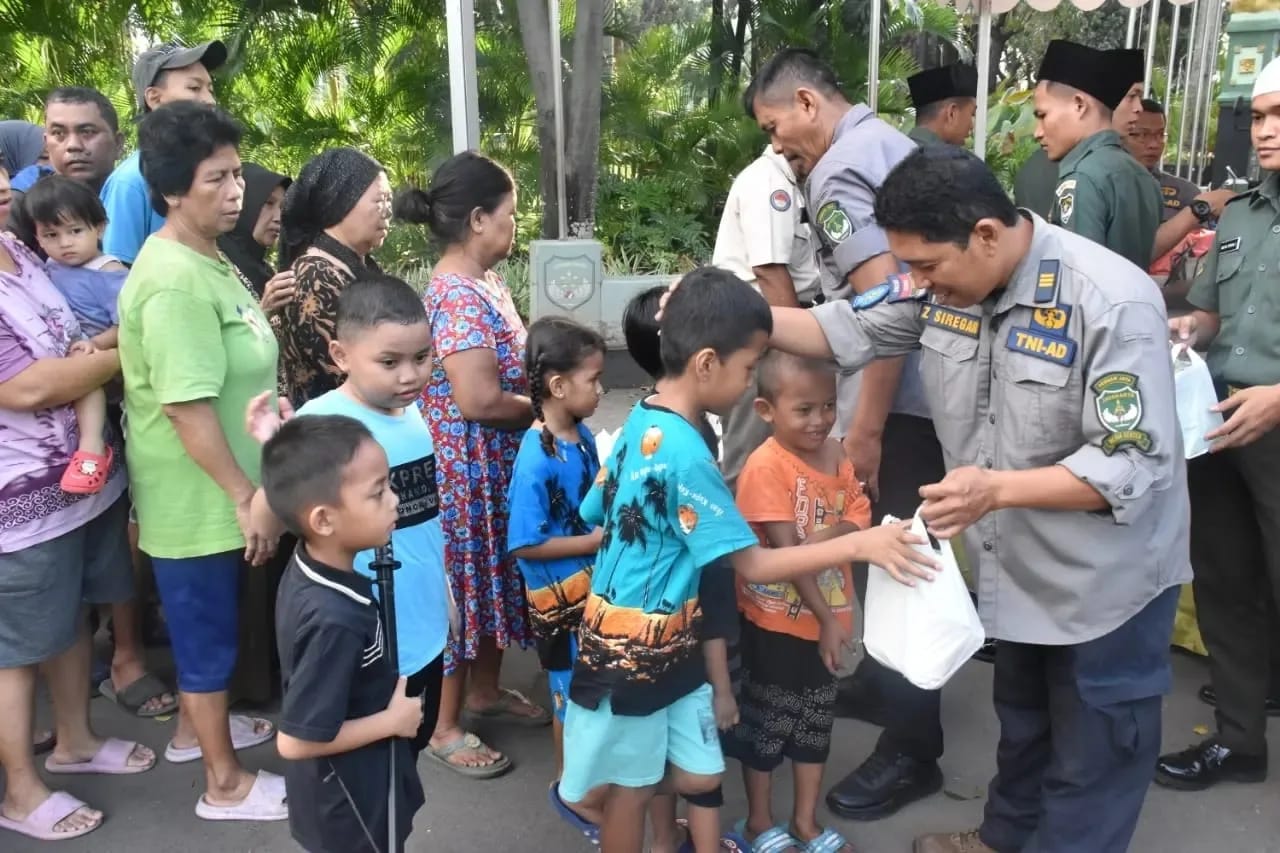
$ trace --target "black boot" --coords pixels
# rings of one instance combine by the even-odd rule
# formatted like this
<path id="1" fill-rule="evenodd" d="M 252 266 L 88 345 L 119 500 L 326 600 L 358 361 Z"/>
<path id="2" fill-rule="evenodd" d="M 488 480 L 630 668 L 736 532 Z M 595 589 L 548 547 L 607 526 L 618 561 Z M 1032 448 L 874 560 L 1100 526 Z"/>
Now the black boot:
<path id="1" fill-rule="evenodd" d="M 922 762 L 903 754 L 888 754 L 876 751 L 864 763 L 831 789 L 826 798 L 827 805 L 835 813 L 848 819 L 868 821 L 888 816 L 910 803 L 941 790 L 943 782 L 942 774 L 936 762 Z"/>

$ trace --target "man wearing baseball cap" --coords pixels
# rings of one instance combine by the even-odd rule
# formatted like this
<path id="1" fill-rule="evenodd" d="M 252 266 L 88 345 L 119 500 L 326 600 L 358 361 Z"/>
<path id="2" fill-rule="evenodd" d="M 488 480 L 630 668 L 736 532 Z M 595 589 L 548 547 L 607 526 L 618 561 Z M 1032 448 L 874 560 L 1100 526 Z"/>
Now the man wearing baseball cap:
<path id="1" fill-rule="evenodd" d="M 182 100 L 213 104 L 215 100 L 210 73 L 225 63 L 228 53 L 222 41 L 210 41 L 189 47 L 175 41 L 151 47 L 139 56 L 133 67 L 132 79 L 139 116 L 164 104 Z M 102 198 L 108 217 L 108 225 L 103 238 L 103 251 L 118 258 L 131 265 L 146 238 L 162 226 L 165 219 L 152 208 L 147 185 L 141 173 L 139 156 L 136 151 L 119 165 L 103 187 Z"/>
<path id="2" fill-rule="evenodd" d="M 1104 51 L 1063 40 L 1051 41 L 1042 62 L 1035 91 L 1036 138 L 1050 159 L 1059 165 L 1058 182 L 1049 221 L 1107 247 L 1145 270 L 1151 262 L 1156 232 L 1161 220 L 1160 192 L 1154 178 L 1129 154 L 1115 126 L 1114 115 L 1131 98 L 1135 79 L 1142 79 L 1142 51 Z M 1137 108 L 1126 111 L 1125 128 L 1126 132 L 1141 106 L 1138 99 Z"/>

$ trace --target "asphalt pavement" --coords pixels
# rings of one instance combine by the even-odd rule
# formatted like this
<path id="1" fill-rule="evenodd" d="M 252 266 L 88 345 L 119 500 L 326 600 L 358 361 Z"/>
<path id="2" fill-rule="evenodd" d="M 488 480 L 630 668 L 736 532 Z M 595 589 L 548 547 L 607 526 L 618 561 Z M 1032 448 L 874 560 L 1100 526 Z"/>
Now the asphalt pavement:
<path id="1" fill-rule="evenodd" d="M 546 788 L 554 772 L 550 730 L 517 728 L 484 723 L 474 730 L 513 759 L 515 770 L 491 781 L 470 781 L 424 758 L 419 765 L 427 798 L 407 847 L 409 853 L 501 853 L 505 851 L 587 851 L 591 849 L 553 814 L 546 802 Z M 102 828 L 78 840 L 43 844 L 0 830 L 0 853 L 56 850 L 62 853 L 137 853 L 141 851 L 296 851 L 286 824 L 208 823 L 193 815 L 204 779 L 199 764 L 171 765 L 162 759 L 150 773 L 123 777 L 59 776 L 48 779 L 107 813 Z M 943 792 L 912 805 L 888 819 L 870 823 L 847 822 L 824 813 L 819 817 L 842 831 L 861 853 L 906 853 L 917 834 L 973 828 L 980 822 L 987 783 L 993 773 L 998 727 L 991 704 L 991 666 L 970 661 L 944 689 L 943 710 L 947 750 L 941 761 L 946 780 Z M 1203 793 L 1183 793 L 1152 787 L 1131 850 L 1135 853 L 1280 853 L 1280 769 L 1265 784 L 1225 785 Z M 1180 749 L 1200 739 L 1212 724 L 1212 711 L 1194 695 L 1208 673 L 1202 660 L 1174 653 L 1175 687 L 1165 702 L 1165 750 Z M 92 719 L 100 734 L 140 740 L 160 753 L 175 723 L 138 720 L 100 697 L 92 702 Z M 834 781 L 870 754 L 879 730 L 862 722 L 841 720 L 836 723 L 827 781 Z M 504 683 L 547 701 L 546 687 L 533 652 L 511 652 L 504 665 Z M 638 395 L 634 391 L 615 391 L 606 396 L 592 423 L 594 429 L 617 427 Z M 745 801 L 736 766 L 731 763 L 725 779 L 725 824 L 745 815 Z M 280 772 L 283 763 L 270 744 L 241 753 L 246 767 Z M 778 819 L 785 817 L 792 785 L 785 771 L 774 786 Z M 1271 721 L 1270 735 L 1280 738 L 1280 722 Z M 41 701 L 40 719 L 48 720 L 48 707 Z"/>

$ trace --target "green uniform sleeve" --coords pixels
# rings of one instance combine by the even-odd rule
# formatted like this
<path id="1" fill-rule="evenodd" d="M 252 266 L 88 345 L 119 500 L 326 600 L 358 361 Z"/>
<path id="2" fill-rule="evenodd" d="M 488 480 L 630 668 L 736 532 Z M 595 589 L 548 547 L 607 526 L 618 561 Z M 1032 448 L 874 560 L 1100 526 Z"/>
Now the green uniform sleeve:
<path id="1" fill-rule="evenodd" d="M 159 403 L 165 405 L 214 398 L 220 394 L 226 374 L 226 360 L 219 313 L 211 303 L 180 291 L 163 290 L 147 298 L 140 308 L 140 332 L 138 336 L 149 377 Z"/>
<path id="2" fill-rule="evenodd" d="M 1073 176 L 1060 184 L 1057 193 L 1057 221 L 1065 228 L 1102 246 L 1107 246 L 1108 227 L 1107 214 L 1109 207 L 1105 190 L 1084 173 L 1076 172 Z"/>

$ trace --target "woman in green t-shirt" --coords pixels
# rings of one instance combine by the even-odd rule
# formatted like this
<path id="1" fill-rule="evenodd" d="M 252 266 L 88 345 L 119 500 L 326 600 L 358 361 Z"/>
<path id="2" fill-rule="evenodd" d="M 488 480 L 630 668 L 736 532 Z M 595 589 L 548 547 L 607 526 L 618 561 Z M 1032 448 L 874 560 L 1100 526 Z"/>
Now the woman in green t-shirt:
<path id="1" fill-rule="evenodd" d="M 203 758 L 207 788 L 194 809 L 201 818 L 227 820 L 281 820 L 287 818 L 283 778 L 266 772 L 250 773 L 242 767 L 234 751 L 269 741 L 275 732 L 268 720 L 229 715 L 227 691 L 237 657 L 238 589 L 242 561 L 260 565 L 273 552 L 279 532 L 253 517 L 249 507 L 259 480 L 260 447 L 245 432 L 242 413 L 253 396 L 275 388 L 278 346 L 256 298 L 240 282 L 233 267 L 218 250 L 216 239 L 236 226 L 243 200 L 238 124 L 215 108 L 188 101 L 161 106 L 144 117 L 139 130 L 140 161 L 154 207 L 167 221 L 141 248 L 119 299 L 119 350 L 125 382 L 130 488 L 138 517 L 141 549 L 150 556 L 170 630 L 181 703 L 180 721 L 164 756 L 175 764 Z"/>

